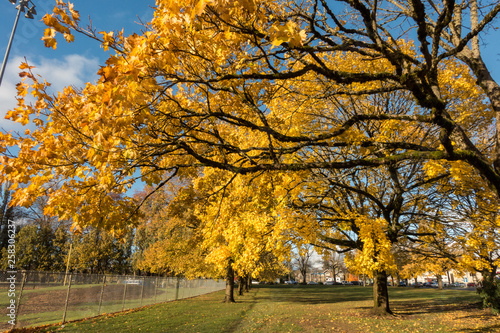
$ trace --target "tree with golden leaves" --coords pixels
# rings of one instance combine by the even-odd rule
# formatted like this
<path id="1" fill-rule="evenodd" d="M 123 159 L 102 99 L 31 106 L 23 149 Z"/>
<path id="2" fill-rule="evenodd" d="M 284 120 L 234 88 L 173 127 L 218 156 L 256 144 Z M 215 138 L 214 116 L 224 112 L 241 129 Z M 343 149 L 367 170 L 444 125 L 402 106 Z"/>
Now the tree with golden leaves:
<path id="1" fill-rule="evenodd" d="M 72 4 L 58 0 L 54 12 L 43 19 L 48 27 L 43 38 L 47 46 L 55 48 L 58 33 L 71 42 L 75 31 L 100 41 L 105 49 L 114 52 L 99 71 L 99 81 L 77 90 L 69 86 L 55 96 L 47 95 L 47 83 L 36 76 L 28 64 L 21 65 L 23 81 L 18 86 L 18 106 L 7 113 L 7 119 L 36 126 L 19 136 L 14 133 L 1 133 L 1 181 L 12 181 L 14 204 L 28 206 L 41 194 L 50 197 L 46 212 L 74 221 L 74 228 L 81 229 L 91 225 L 110 229 L 116 234 L 124 233 L 129 223 L 135 219 L 141 203 L 113 194 L 126 192 L 134 182 L 141 180 L 157 191 L 169 181 L 169 175 L 189 174 L 193 168 L 215 168 L 242 175 L 260 172 L 326 170 L 389 166 L 402 161 L 427 161 L 429 173 L 435 172 L 445 160 L 454 165 L 458 175 L 470 167 L 481 177 L 497 199 L 500 195 L 500 143 L 495 126 L 500 126 L 500 90 L 481 58 L 478 40 L 497 18 L 500 6 L 496 1 L 485 1 L 480 12 L 477 0 L 452 1 L 392 0 L 387 2 L 352 0 L 331 3 L 324 0 L 299 1 L 221 0 L 157 1 L 154 16 L 142 35 L 125 36 L 117 31 L 95 33 L 79 25 L 79 15 Z M 394 92 L 408 94 L 416 104 L 410 113 L 399 114 L 383 108 L 366 108 L 364 113 L 345 114 L 340 108 L 331 109 L 334 101 L 343 106 L 352 100 Z M 436 134 L 436 142 L 398 139 L 398 131 L 416 127 L 425 128 Z M 492 131 L 486 138 L 469 129 L 468 124 L 479 121 Z M 387 130 L 376 136 L 369 136 L 359 128 L 374 123 Z M 43 184 L 60 180 L 61 188 L 49 191 Z M 20 147 L 19 155 L 9 156 L 7 148 L 16 145 Z M 329 150 L 329 159 L 316 158 L 318 150 Z M 470 31 L 461 28 L 465 18 L 471 18 Z M 25 97 L 30 92 L 35 98 L 34 104 L 27 104 Z M 402 37 L 414 33 L 414 42 Z M 368 150 L 369 154 L 358 154 L 360 149 Z"/>
<path id="2" fill-rule="evenodd" d="M 289 256 L 291 236 L 295 225 L 288 222 L 286 218 L 285 200 L 280 197 L 280 175 L 266 174 L 254 177 L 237 176 L 222 170 L 205 169 L 196 179 L 176 180 L 176 184 L 169 184 L 161 190 L 154 193 L 143 205 L 143 216 L 138 227 L 138 235 L 142 235 L 138 242 L 143 249 L 139 255 L 137 262 L 139 268 L 158 273 L 167 272 L 192 277 L 202 276 L 226 279 L 226 302 L 233 302 L 234 276 L 273 280 L 286 269 L 279 263 Z M 281 194 L 287 194 L 282 189 Z"/>

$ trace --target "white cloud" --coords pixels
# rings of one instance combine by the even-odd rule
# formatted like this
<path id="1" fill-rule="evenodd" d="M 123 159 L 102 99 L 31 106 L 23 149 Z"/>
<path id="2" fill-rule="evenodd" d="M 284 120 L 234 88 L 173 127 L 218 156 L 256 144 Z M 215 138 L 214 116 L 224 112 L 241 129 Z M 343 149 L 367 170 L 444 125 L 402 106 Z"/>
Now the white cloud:
<path id="1" fill-rule="evenodd" d="M 70 85 L 78 87 L 83 87 L 87 81 L 94 82 L 97 78 L 96 74 L 99 67 L 99 60 L 96 58 L 89 58 L 76 54 L 66 56 L 62 59 L 50 59 L 39 57 L 35 59 L 28 59 L 29 65 L 35 66 L 34 73 L 40 75 L 48 82 L 52 84 L 50 92 L 55 93 Z M 6 131 L 23 129 L 20 125 L 4 119 L 7 111 L 16 107 L 17 103 L 16 98 L 16 85 L 21 79 L 18 74 L 20 71 L 18 67 L 25 59 L 18 56 L 10 59 L 5 71 L 4 77 L 0 87 L 0 128 Z"/>

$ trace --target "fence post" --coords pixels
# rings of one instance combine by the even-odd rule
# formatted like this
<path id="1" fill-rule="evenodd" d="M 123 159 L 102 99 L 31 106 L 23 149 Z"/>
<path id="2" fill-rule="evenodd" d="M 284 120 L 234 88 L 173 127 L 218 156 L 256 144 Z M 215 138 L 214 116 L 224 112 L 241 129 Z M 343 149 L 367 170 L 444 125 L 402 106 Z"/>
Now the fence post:
<path id="1" fill-rule="evenodd" d="M 17 305 L 15 309 L 15 320 L 13 328 L 15 328 L 18 322 L 18 319 L 19 309 L 21 305 L 21 299 L 25 283 L 26 279 L 26 273 L 24 272 L 22 272 L 21 288 L 17 301 Z"/>
<path id="2" fill-rule="evenodd" d="M 143 275 L 142 280 L 141 296 L 141 300 L 140 304 L 141 308 L 143 303 L 144 289 L 145 282 L 145 278 Z"/>
<path id="3" fill-rule="evenodd" d="M 174 295 L 170 296 L 169 295 L 169 286 L 171 281 L 170 280 L 174 278 L 166 277 L 165 276 L 161 279 L 164 281 L 166 288 L 165 297 L 165 301 L 173 300 L 169 297 L 174 297 Z"/>
<path id="4" fill-rule="evenodd" d="M 100 297 L 99 301 L 98 314 L 99 316 L 101 313 L 101 308 L 103 296 L 103 293 L 106 279 L 106 275 L 104 275 L 103 281 L 102 283 Z"/>
<path id="5" fill-rule="evenodd" d="M 126 281 L 127 283 L 126 277 L 124 280 L 124 290 L 122 304 L 122 310 L 120 311 L 124 311 L 124 306 L 126 295 L 127 285 Z"/>
<path id="6" fill-rule="evenodd" d="M 154 304 L 156 304 L 157 290 L 158 279 L 157 275 L 155 279 L 155 283 L 154 298 Z"/>
<path id="7" fill-rule="evenodd" d="M 67 309 L 68 307 L 70 293 L 72 278 L 72 274 L 70 274 L 69 279 L 67 294 L 65 304 L 64 312 L 62 321 L 63 325 L 65 322 Z"/>
<path id="8" fill-rule="evenodd" d="M 180 278 L 178 277 L 176 277 L 177 281 L 176 279 L 176 289 L 175 300 L 178 300 L 179 292 Z"/>

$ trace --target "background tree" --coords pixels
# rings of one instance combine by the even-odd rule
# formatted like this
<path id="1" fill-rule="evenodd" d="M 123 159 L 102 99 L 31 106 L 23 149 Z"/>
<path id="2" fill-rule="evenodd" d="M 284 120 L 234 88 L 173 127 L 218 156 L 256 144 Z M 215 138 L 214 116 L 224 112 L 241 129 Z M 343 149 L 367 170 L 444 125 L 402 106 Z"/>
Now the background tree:
<path id="1" fill-rule="evenodd" d="M 337 276 L 342 272 L 345 271 L 345 265 L 344 260 L 340 254 L 335 250 L 327 250 L 321 251 L 321 254 L 323 269 L 330 271 L 333 277 L 333 280 L 336 284 L 337 280 Z"/>
<path id="2" fill-rule="evenodd" d="M 47 225 L 28 224 L 20 228 L 16 236 L 16 269 L 47 271 L 64 271 L 65 267 L 65 259 L 69 245 L 67 242 L 69 235 L 64 225 L 57 228 Z M 9 265 L 7 253 L 7 248 L 2 248 L 2 253 L 1 266 L 4 270 L 8 269 Z"/>
<path id="3" fill-rule="evenodd" d="M 302 284 L 306 284 L 307 282 L 307 273 L 310 272 L 313 266 L 312 261 L 311 263 L 311 258 L 314 252 L 312 251 L 314 250 L 313 246 L 309 245 L 305 245 L 301 247 L 300 246 L 297 250 L 296 259 L 296 265 L 302 277 Z"/>
<path id="4" fill-rule="evenodd" d="M 8 235 L 8 225 L 9 221 L 13 221 L 19 224 L 20 220 L 26 216 L 26 212 L 22 208 L 11 205 L 11 194 L 10 185 L 12 185 L 8 182 L 6 183 L 0 183 L 0 249 L 7 247 Z"/>
<path id="5" fill-rule="evenodd" d="M 90 228 L 80 233 L 71 237 L 72 249 L 71 256 L 69 260 L 69 266 L 71 270 L 75 270 L 81 272 L 95 274 L 127 274 L 131 272 L 131 266 L 132 244 L 133 236 L 131 231 L 123 238 L 117 239 L 112 235 L 101 230 Z M 65 256 L 66 261 L 68 256 Z"/>

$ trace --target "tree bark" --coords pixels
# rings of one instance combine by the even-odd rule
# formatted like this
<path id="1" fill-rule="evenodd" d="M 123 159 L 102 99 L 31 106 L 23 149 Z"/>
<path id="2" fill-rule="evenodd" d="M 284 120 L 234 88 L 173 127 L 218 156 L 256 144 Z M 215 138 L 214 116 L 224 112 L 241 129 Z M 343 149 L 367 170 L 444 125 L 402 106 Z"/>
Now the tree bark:
<path id="1" fill-rule="evenodd" d="M 484 268 L 481 272 L 483 276 L 483 279 L 477 291 L 478 291 L 483 303 L 483 307 L 491 309 L 494 314 L 500 314 L 500 300 L 498 294 L 498 288 L 496 280 L 496 271 L 497 267 L 495 266 L 489 270 Z"/>
<path id="2" fill-rule="evenodd" d="M 439 274 L 436 275 L 436 276 L 438 284 L 438 288 L 439 290 L 443 290 L 443 280 L 441 275 Z"/>
<path id="3" fill-rule="evenodd" d="M 234 297 L 234 271 L 232 267 L 232 260 L 229 260 L 227 268 L 226 281 L 225 297 L 224 302 L 227 303 L 233 303 L 235 302 Z"/>
<path id="4" fill-rule="evenodd" d="M 243 296 L 244 290 L 246 283 L 246 279 L 243 277 L 239 276 L 238 279 L 239 283 L 238 284 L 238 292 L 239 296 Z"/>
<path id="5" fill-rule="evenodd" d="M 389 307 L 389 300 L 387 282 L 387 275 L 386 271 L 374 271 L 374 277 L 373 292 L 374 304 L 372 312 L 377 315 L 384 315 L 393 314 Z"/>
<path id="6" fill-rule="evenodd" d="M 245 282 L 246 280 L 245 287 L 245 292 L 249 292 L 251 288 L 251 276 L 249 273 L 246 277 Z"/>

